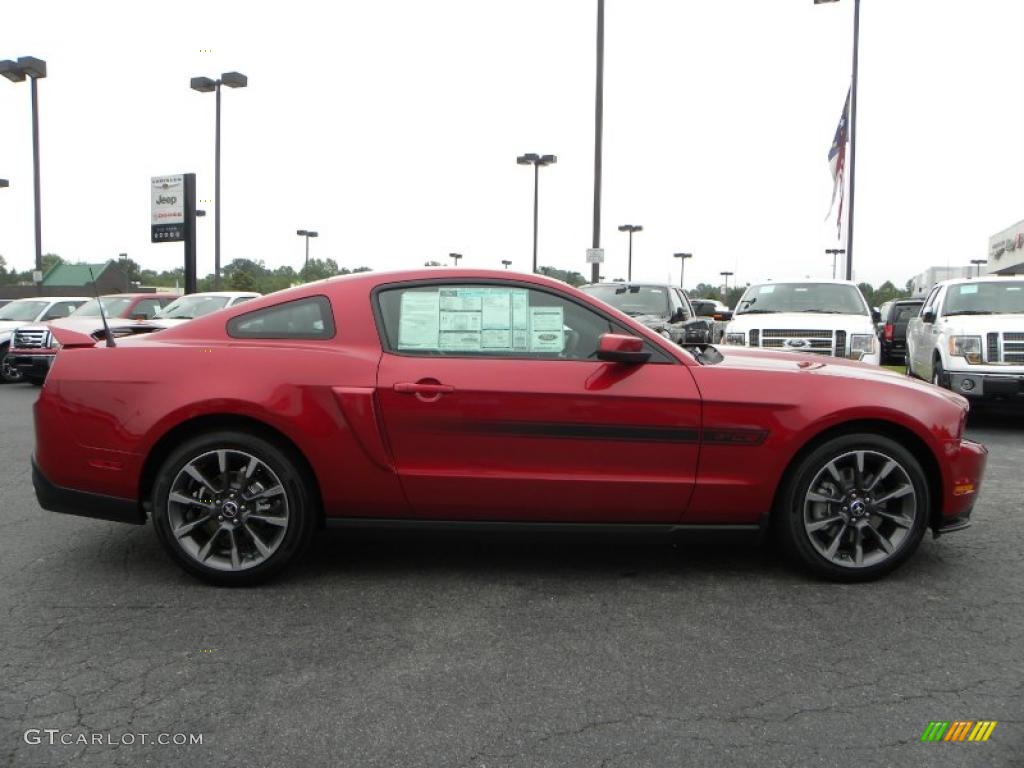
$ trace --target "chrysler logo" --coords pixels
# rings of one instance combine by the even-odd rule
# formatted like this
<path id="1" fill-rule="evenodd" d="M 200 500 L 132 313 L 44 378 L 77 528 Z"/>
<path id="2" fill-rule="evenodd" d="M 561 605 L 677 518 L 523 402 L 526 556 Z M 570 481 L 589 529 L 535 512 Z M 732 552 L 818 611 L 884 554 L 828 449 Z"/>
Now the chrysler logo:
<path id="1" fill-rule="evenodd" d="M 810 346 L 810 342 L 805 339 L 787 339 L 784 343 L 786 347 L 795 348 L 804 348 Z"/>

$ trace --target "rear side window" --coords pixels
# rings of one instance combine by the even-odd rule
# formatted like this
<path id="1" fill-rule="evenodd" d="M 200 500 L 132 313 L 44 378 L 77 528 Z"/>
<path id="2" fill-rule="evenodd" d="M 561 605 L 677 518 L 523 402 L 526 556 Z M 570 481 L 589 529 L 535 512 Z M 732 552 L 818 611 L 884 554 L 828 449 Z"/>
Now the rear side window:
<path id="1" fill-rule="evenodd" d="M 330 302 L 325 296 L 313 296 L 259 309 L 235 317 L 228 321 L 227 328 L 228 335 L 234 338 L 265 339 L 330 339 L 335 335 L 335 327 Z"/>

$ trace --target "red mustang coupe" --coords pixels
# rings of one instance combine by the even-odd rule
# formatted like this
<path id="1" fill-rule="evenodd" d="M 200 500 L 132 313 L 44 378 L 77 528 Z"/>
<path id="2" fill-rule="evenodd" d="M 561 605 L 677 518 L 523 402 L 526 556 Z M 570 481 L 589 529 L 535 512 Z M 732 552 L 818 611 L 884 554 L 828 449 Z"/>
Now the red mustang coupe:
<path id="1" fill-rule="evenodd" d="M 190 573 L 218 584 L 238 585 L 265 579 L 296 559 L 323 522 L 483 523 L 743 529 L 772 528 L 792 556 L 824 576 L 851 581 L 878 577 L 909 558 L 929 526 L 936 534 L 965 528 L 976 500 L 987 453 L 984 446 L 962 439 L 968 403 L 951 392 L 870 366 L 816 354 L 707 347 L 683 349 L 600 301 L 553 279 L 504 272 L 436 269 L 346 276 L 283 291 L 148 336 L 119 340 L 113 348 L 71 331 L 55 330 L 62 347 L 35 407 L 34 485 L 42 508 L 140 525 L 150 518 L 167 552 Z"/>

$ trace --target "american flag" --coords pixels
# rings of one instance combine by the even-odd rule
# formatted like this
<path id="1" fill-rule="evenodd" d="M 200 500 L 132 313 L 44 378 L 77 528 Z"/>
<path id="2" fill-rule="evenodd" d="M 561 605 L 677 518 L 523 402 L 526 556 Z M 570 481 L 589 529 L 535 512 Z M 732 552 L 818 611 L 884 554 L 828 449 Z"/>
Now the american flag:
<path id="1" fill-rule="evenodd" d="M 837 236 L 841 229 L 845 162 L 848 139 L 848 129 L 850 102 L 850 91 L 849 89 L 844 106 L 828 156 L 830 167 L 834 182 L 833 191 L 828 217 L 834 207 L 837 193 L 839 194 L 839 208 L 837 218 Z"/>

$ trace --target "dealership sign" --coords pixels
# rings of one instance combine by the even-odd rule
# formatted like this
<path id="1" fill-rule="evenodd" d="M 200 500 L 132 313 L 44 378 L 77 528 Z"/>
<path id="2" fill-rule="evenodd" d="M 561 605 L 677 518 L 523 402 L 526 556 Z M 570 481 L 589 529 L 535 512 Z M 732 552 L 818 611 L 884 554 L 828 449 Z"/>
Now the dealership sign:
<path id="1" fill-rule="evenodd" d="M 176 242 L 185 240 L 185 192 L 184 177 L 180 175 L 155 177 L 151 178 L 151 242 Z"/>

